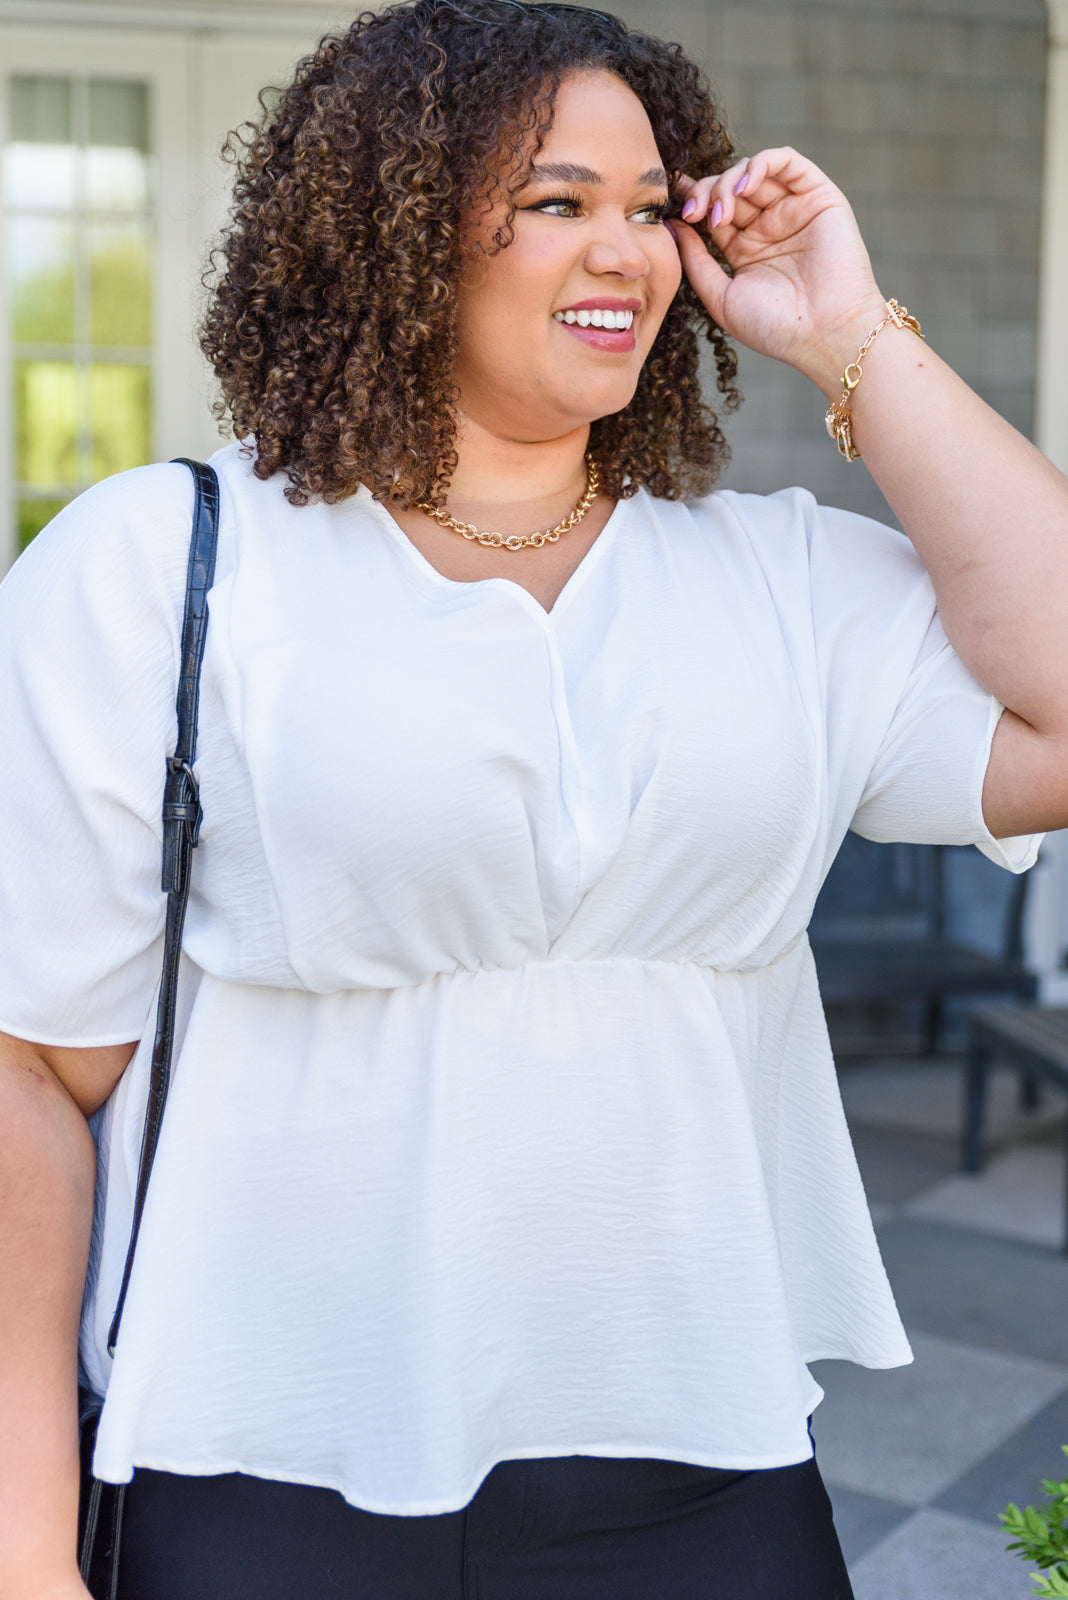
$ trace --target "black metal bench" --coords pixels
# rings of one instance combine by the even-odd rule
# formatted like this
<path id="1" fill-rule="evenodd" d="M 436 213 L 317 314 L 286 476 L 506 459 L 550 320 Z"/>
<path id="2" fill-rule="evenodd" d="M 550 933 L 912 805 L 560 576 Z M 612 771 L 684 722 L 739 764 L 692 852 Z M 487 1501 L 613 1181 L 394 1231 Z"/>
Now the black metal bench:
<path id="1" fill-rule="evenodd" d="M 985 1127 L 989 1073 L 998 1059 L 1018 1069 L 1030 1081 L 1052 1086 L 1068 1094 L 1068 1008 L 1052 1008 L 984 1005 L 969 1011 L 965 1071 L 965 1102 L 962 1158 L 965 1170 L 974 1173 L 982 1169 L 985 1156 Z M 1064 1250 L 1068 1255 L 1068 1120 L 1066 1116 L 1066 1172 Z"/>
<path id="2" fill-rule="evenodd" d="M 946 857 L 956 847 L 874 844 L 851 834 L 846 839 L 815 910 L 810 935 L 823 1001 L 829 1007 L 878 1002 L 921 1002 L 923 1046 L 928 1053 L 937 1049 L 944 1001 L 950 998 L 997 996 L 1026 1001 L 1037 997 L 1037 979 L 1022 963 L 1022 928 L 1027 882 L 1026 873 L 1006 883 L 1000 941 L 993 953 L 970 947 L 949 935 L 946 896 Z"/>

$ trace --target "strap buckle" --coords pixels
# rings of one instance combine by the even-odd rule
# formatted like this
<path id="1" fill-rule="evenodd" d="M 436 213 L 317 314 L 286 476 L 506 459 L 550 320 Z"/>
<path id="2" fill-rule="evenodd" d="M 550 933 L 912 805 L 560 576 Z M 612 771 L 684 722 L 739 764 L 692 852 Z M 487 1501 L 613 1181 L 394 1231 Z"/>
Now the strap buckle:
<path id="1" fill-rule="evenodd" d="M 190 844 L 195 847 L 198 842 L 203 813 L 200 803 L 198 781 L 190 763 L 177 757 L 168 757 L 163 813 L 164 824 L 177 823 L 185 825 Z"/>

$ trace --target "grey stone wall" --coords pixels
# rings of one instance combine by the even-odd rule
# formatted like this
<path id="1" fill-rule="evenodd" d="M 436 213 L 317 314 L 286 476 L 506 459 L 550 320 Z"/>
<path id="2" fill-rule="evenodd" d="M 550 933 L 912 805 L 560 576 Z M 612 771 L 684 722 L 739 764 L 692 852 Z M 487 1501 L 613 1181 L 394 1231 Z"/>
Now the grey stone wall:
<path id="1" fill-rule="evenodd" d="M 609 0 L 608 8 L 661 37 L 675 37 L 708 71 L 740 151 L 789 143 L 812 156 L 845 191 L 855 207 L 882 288 L 920 317 L 930 342 L 999 411 L 1027 433 L 1032 423 L 1046 39 L 1045 0 L 771 0 L 766 4 L 714 5 L 702 0 Z M 823 429 L 823 398 L 802 378 L 776 364 L 742 351 L 741 370 L 746 402 L 728 426 L 735 457 L 725 484 L 762 492 L 800 482 L 825 501 L 888 519 L 888 509 L 862 464 L 841 462 Z"/>

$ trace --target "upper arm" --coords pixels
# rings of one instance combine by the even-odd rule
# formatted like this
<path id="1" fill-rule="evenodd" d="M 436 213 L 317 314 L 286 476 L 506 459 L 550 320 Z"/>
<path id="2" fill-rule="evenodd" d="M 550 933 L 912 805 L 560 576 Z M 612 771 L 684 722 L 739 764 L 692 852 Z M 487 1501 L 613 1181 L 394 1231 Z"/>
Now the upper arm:
<path id="1" fill-rule="evenodd" d="M 1054 738 L 1037 732 L 1032 726 L 1010 710 L 1004 710 L 995 731 L 984 782 L 982 801 L 984 820 L 995 838 L 1002 839 L 1068 827 L 1068 738 Z"/>
<path id="2" fill-rule="evenodd" d="M 127 1048 L 146 1029 L 158 976 L 166 902 L 160 883 L 162 793 L 167 753 L 173 748 L 191 481 L 184 467 L 146 468 L 99 485 L 74 501 L 31 545 L 0 587 L 0 842 L 0 1029 L 37 1047 L 89 1052 Z M 76 1076 L 95 1084 L 99 1070 L 81 1065 Z"/>
<path id="3" fill-rule="evenodd" d="M 0 1053 L 10 1065 L 32 1071 L 44 1068 L 70 1096 L 84 1116 L 89 1117 L 101 1106 L 114 1089 L 135 1051 L 137 1042 L 85 1048 L 49 1046 L 0 1032 Z"/>

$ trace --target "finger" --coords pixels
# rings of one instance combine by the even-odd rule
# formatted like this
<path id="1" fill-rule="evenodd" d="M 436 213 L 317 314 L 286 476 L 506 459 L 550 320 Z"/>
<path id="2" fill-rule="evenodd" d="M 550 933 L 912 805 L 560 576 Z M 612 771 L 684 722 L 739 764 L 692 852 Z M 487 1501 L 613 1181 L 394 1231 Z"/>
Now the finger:
<path id="1" fill-rule="evenodd" d="M 712 229 L 732 222 L 734 211 L 734 186 L 745 171 L 746 162 L 741 160 L 723 172 L 696 180 L 684 173 L 678 179 L 675 187 L 684 200 L 681 212 L 683 219 L 693 225 L 705 222 Z"/>
<path id="2" fill-rule="evenodd" d="M 690 224 L 675 220 L 671 225 L 685 274 L 695 291 L 717 322 L 722 322 L 723 300 L 731 280 L 720 264 L 709 252 L 704 240 Z"/>
<path id="3" fill-rule="evenodd" d="M 680 181 L 677 187 L 682 203 L 680 210 L 683 219 L 695 225 L 707 218 L 711 204 L 711 199 L 717 180 L 717 176 L 710 176 L 699 180 L 688 178 Z"/>
<path id="4" fill-rule="evenodd" d="M 800 196 L 822 188 L 837 193 L 834 186 L 821 170 L 791 147 L 779 147 L 761 151 L 740 161 L 715 178 L 693 182 L 683 212 L 684 218 L 692 224 L 704 220 L 721 248 L 730 240 L 732 230 L 742 231 L 769 208 L 790 195 Z"/>
<path id="5" fill-rule="evenodd" d="M 829 178 L 812 162 L 791 147 L 778 147 L 760 151 L 746 161 L 733 191 L 737 197 L 744 197 L 742 210 L 749 205 L 761 210 L 787 194 L 803 195 L 822 187 L 834 188 Z"/>

